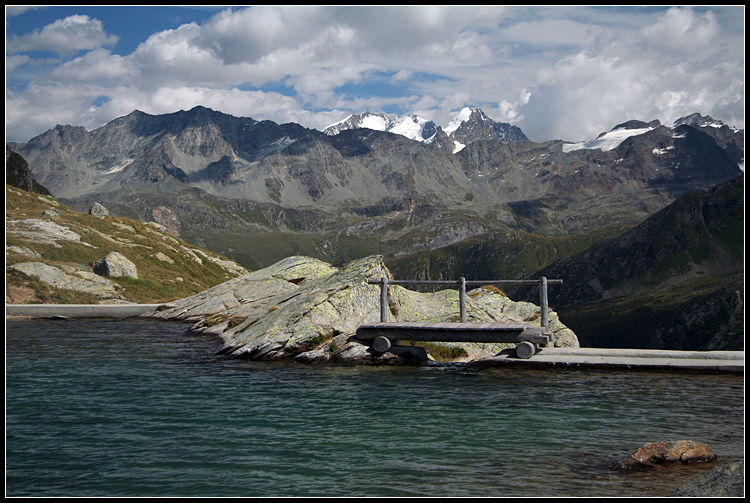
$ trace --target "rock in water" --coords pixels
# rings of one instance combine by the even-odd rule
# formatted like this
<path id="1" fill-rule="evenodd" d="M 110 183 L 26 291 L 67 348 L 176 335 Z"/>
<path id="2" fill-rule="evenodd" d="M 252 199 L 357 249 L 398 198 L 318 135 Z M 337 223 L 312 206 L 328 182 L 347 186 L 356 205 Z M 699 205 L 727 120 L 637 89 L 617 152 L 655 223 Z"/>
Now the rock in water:
<path id="1" fill-rule="evenodd" d="M 716 467 L 707 473 L 690 482 L 673 493 L 669 496 L 676 497 L 744 497 L 744 460 L 726 465 Z"/>
<path id="2" fill-rule="evenodd" d="M 643 467 L 678 462 L 685 463 L 710 461 L 717 458 L 717 454 L 705 444 L 689 440 L 680 440 L 678 441 L 656 442 L 647 443 L 636 452 L 623 461 L 617 464 L 615 468 L 624 469 L 641 468 Z"/>
<path id="3" fill-rule="evenodd" d="M 138 279 L 138 275 L 136 266 L 124 256 L 117 252 L 110 252 L 106 257 L 95 263 L 93 271 L 100 276 L 115 277 L 119 277 L 126 276 Z"/>
<path id="4" fill-rule="evenodd" d="M 264 360 L 291 359 L 311 363 L 330 361 L 341 363 L 397 363 L 401 361 L 427 359 L 423 349 L 395 346 L 385 353 L 374 351 L 357 341 L 354 336 L 359 325 L 378 321 L 380 316 L 380 286 L 368 283 L 369 279 L 393 278 L 380 256 L 372 256 L 354 261 L 339 269 L 313 258 L 297 256 L 285 259 L 267 268 L 236 278 L 196 295 L 173 302 L 174 307 L 154 313 L 155 317 L 195 322 L 192 331 L 219 335 L 225 342 L 222 354 L 234 357 Z M 448 290 L 432 293 L 418 293 L 394 284 L 390 289 L 390 315 L 396 321 L 446 322 L 458 317 L 458 291 Z M 526 320 L 540 308 L 524 302 L 516 302 L 487 290 L 479 289 L 468 294 L 467 309 L 470 322 L 516 321 Z M 560 323 L 555 313 L 550 311 L 550 326 L 555 346 L 578 346 L 575 334 Z M 469 358 L 494 355 L 509 345 L 495 344 L 461 343 Z"/>

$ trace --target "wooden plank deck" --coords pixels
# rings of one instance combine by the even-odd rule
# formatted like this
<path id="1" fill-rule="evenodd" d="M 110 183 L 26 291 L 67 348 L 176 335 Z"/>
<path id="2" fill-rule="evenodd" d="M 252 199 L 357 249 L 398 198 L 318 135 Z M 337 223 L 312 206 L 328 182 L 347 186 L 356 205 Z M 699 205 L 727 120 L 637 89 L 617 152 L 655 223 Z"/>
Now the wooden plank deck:
<path id="1" fill-rule="evenodd" d="M 549 343 L 549 336 L 545 335 L 541 327 L 533 327 L 523 323 L 458 323 L 454 322 L 434 323 L 413 322 L 391 323 L 381 323 L 362 324 L 357 330 L 356 337 L 362 340 L 373 340 L 379 337 L 386 337 L 391 340 L 434 341 L 457 342 L 506 343 L 517 343 L 526 341 L 545 346 Z"/>

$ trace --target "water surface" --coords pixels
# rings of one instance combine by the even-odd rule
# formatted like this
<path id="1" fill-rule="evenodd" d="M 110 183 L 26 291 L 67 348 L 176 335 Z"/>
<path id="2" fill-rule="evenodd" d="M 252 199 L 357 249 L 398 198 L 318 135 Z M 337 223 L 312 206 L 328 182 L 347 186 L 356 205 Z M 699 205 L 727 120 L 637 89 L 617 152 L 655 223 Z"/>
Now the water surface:
<path id="1" fill-rule="evenodd" d="M 622 473 L 608 468 L 647 442 L 683 439 L 705 442 L 720 455 L 719 464 L 744 458 L 744 379 L 733 375 L 578 370 L 470 369 L 463 365 L 406 367 L 324 366 L 232 360 L 214 355 L 219 346 L 217 339 L 183 335 L 187 325 L 143 320 L 9 321 L 6 325 L 6 496 L 586 496 L 664 496 L 710 467 L 702 465 Z"/>

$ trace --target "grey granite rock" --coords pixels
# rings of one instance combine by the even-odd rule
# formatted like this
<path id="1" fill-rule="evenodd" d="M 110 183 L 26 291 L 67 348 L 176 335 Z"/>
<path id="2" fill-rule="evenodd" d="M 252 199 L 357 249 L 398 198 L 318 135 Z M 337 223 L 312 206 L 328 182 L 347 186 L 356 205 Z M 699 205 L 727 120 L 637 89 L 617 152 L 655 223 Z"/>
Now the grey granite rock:
<path id="1" fill-rule="evenodd" d="M 233 357 L 268 360 L 291 359 L 308 363 L 389 363 L 426 360 L 427 356 L 423 348 L 398 347 L 380 355 L 358 341 L 354 336 L 359 325 L 378 321 L 380 314 L 380 286 L 368 284 L 368 280 L 392 276 L 379 256 L 371 256 L 353 262 L 340 269 L 312 258 L 297 256 L 285 259 L 269 267 L 231 280 L 198 294 L 173 302 L 174 306 L 153 315 L 165 319 L 192 321 L 195 332 L 219 335 L 224 341 L 223 353 Z M 458 291 L 446 290 L 433 293 L 419 293 L 395 285 L 390 288 L 390 312 L 394 321 L 453 321 L 458 315 Z M 513 322 L 534 320 L 540 308 L 532 304 L 514 301 L 492 291 L 479 289 L 467 295 L 468 322 Z M 550 325 L 556 346 L 578 347 L 576 335 L 559 322 L 556 313 L 550 312 Z M 512 344 L 461 344 L 470 359 L 492 356 Z"/>

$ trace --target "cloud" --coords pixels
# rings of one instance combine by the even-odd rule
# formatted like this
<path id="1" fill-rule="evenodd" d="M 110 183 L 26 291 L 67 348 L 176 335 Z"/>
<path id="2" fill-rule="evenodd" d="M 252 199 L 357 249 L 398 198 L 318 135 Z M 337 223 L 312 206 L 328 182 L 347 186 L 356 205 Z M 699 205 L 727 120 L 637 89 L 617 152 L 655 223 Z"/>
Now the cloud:
<path id="1" fill-rule="evenodd" d="M 537 46 L 548 46 L 569 45 L 583 47 L 593 42 L 597 34 L 604 30 L 603 27 L 566 19 L 552 19 L 548 18 L 536 20 L 518 22 L 502 30 L 499 37 L 505 41 L 522 43 Z"/>
<path id="2" fill-rule="evenodd" d="M 736 23 L 736 8 L 673 8 L 667 9 L 611 8 L 388 6 L 261 6 L 225 9 L 205 21 L 150 33 L 131 54 L 119 55 L 108 49 L 118 38 L 105 32 L 101 22 L 84 15 L 67 17 L 28 34 L 8 38 L 6 61 L 6 107 L 14 112 L 6 115 L 7 134 L 23 142 L 60 122 L 94 127 L 136 108 L 148 113 L 166 113 L 200 104 L 235 115 L 286 122 L 291 121 L 320 129 L 351 114 L 366 111 L 414 112 L 445 126 L 463 106 L 479 107 L 496 120 L 509 121 L 521 127 L 532 140 L 562 139 L 584 140 L 629 119 L 670 121 L 693 112 L 725 114 L 716 118 L 744 127 L 744 25 Z M 27 51 L 55 48 L 64 61 L 36 61 Z"/>
<path id="3" fill-rule="evenodd" d="M 713 12 L 709 11 L 702 15 L 696 14 L 693 10 L 673 7 L 668 10 L 657 22 L 640 30 L 641 37 L 653 48 L 665 49 L 672 53 L 686 54 L 693 51 L 702 49 L 711 44 L 720 31 L 720 26 Z"/>
<path id="4" fill-rule="evenodd" d="M 713 13 L 697 14 L 691 9 L 671 8 L 654 22 L 635 31 L 609 26 L 597 36 L 595 41 L 579 52 L 562 58 L 553 65 L 538 70 L 527 106 L 518 107 L 524 118 L 518 123 L 531 139 L 557 138 L 575 140 L 590 139 L 618 123 L 631 119 L 649 120 L 658 119 L 667 124 L 679 117 L 695 112 L 706 114 L 726 108 L 744 109 L 744 64 L 718 40 L 718 23 Z M 737 126 L 744 127 L 744 116 L 740 122 Z"/>
<path id="5" fill-rule="evenodd" d="M 28 51 L 51 51 L 63 57 L 72 55 L 82 50 L 91 50 L 104 46 L 116 44 L 120 37 L 113 35 L 107 35 L 100 20 L 90 18 L 86 15 L 73 15 L 48 25 L 40 30 L 36 30 L 32 33 L 18 37 L 13 36 L 6 40 L 6 50 L 8 54 L 15 54 Z"/>
<path id="6" fill-rule="evenodd" d="M 16 16 L 28 11 L 33 10 L 46 8 L 42 6 L 23 6 L 14 5 L 16 6 L 10 5 L 12 6 L 6 6 L 6 17 L 11 17 Z"/>

